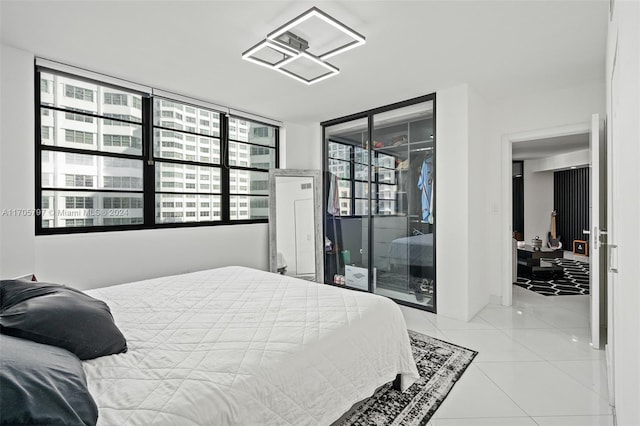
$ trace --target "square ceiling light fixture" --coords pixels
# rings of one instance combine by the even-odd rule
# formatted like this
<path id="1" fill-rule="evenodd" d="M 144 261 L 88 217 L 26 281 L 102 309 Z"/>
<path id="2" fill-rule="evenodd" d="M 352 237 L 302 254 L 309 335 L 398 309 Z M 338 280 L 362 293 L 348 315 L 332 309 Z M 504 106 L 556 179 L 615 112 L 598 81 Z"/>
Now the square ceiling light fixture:
<path id="1" fill-rule="evenodd" d="M 361 45 L 365 43 L 365 38 L 361 35 L 317 8 L 314 7 L 268 34 L 265 39 L 243 53 L 242 58 L 253 63 L 273 69 L 308 85 L 313 84 L 339 74 L 339 69 L 325 60 L 334 56 Z"/>

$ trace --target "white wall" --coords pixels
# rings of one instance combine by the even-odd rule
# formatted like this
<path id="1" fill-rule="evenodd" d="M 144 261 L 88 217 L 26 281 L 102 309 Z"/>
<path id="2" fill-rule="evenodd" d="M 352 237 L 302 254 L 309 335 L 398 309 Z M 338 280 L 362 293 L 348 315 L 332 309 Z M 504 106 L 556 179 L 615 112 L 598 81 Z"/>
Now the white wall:
<path id="1" fill-rule="evenodd" d="M 614 14 L 610 23 L 607 57 L 608 104 L 610 161 L 609 165 L 612 184 L 609 235 L 611 243 L 618 246 L 616 251 L 618 273 L 611 273 L 609 283 L 613 300 L 613 333 L 609 333 L 608 344 L 613 346 L 614 388 L 615 404 L 618 426 L 640 425 L 640 309 L 640 284 L 640 250 L 638 244 L 640 240 L 640 173 L 638 166 L 640 159 L 640 4 L 636 1 L 620 1 L 615 1 Z M 615 57 L 616 73 L 612 72 Z"/>
<path id="2" fill-rule="evenodd" d="M 0 49 L 1 72 L 0 77 L 1 105 L 0 116 L 1 139 L 0 144 L 0 215 L 0 277 L 5 278 L 23 275 L 33 272 L 35 259 L 34 246 L 34 232 L 35 224 L 33 216 L 29 216 L 25 213 L 34 207 L 34 93 L 33 55 L 1 44 Z M 11 214 L 13 209 L 24 211 L 21 215 Z"/>
<path id="3" fill-rule="evenodd" d="M 33 272 L 42 280 L 60 281 L 84 289 L 140 279 L 232 264 L 250 266 L 260 269 L 268 270 L 268 225 L 261 224 L 116 232 L 34 237 L 34 217 L 5 215 L 0 218 L 0 277 L 5 278 Z M 2 209 L 34 209 L 34 54 L 1 45 L 2 68 L 1 85 L 2 95 L 0 157 L 0 205 Z M 290 142 L 295 156 L 301 148 Z M 305 132 L 306 127 L 302 126 L 300 131 Z M 294 140 L 297 128 L 293 133 Z"/>
<path id="4" fill-rule="evenodd" d="M 524 161 L 524 172 L 523 176 L 524 182 L 524 241 L 530 244 L 532 239 L 538 236 L 545 243 L 547 234 L 550 230 L 551 218 L 551 213 L 554 205 L 553 198 L 553 189 L 554 176 L 552 171 L 540 172 L 533 171 L 536 164 L 529 160 Z"/>
<path id="5" fill-rule="evenodd" d="M 530 168 L 532 172 L 565 170 L 574 167 L 588 167 L 590 164 L 590 149 L 586 149 L 568 153 L 560 154 L 550 157 L 532 160 L 529 160 Z"/>
<path id="6" fill-rule="evenodd" d="M 489 192 L 486 187 L 482 177 L 489 173 L 485 164 L 492 162 L 489 134 L 490 118 L 487 104 L 473 89 L 469 87 L 469 102 L 468 161 L 469 209 L 467 214 L 469 226 L 469 267 L 468 274 L 469 296 L 466 319 L 472 318 L 489 303 L 490 295 L 491 272 L 487 265 L 487 244 L 495 239 L 490 230 L 499 225 L 499 198 L 487 196 Z M 444 163 L 444 167 L 452 167 L 452 162 Z M 458 172 L 461 165 L 455 165 Z"/>
<path id="7" fill-rule="evenodd" d="M 309 169 L 322 170 L 322 144 L 321 139 L 322 129 L 319 123 L 305 123 L 301 124 L 289 122 L 285 122 L 285 145 L 281 152 L 284 151 L 284 155 L 281 154 L 281 161 L 283 156 L 286 158 L 286 163 L 281 163 L 285 168 L 292 169 Z"/>
<path id="8" fill-rule="evenodd" d="M 231 265 L 246 266 L 268 271 L 268 224 L 247 225 L 164 229 L 44 236 L 35 237 L 35 261 L 33 270 L 40 280 L 63 283 L 81 289 L 100 287 L 125 282 Z"/>
<path id="9" fill-rule="evenodd" d="M 498 137 L 504 134 L 513 134 L 528 131 L 553 128 L 570 124 L 589 122 L 592 114 L 596 113 L 605 114 L 605 86 L 603 81 L 595 81 L 589 84 L 540 92 L 527 96 L 500 100 L 491 104 L 494 118 L 494 135 Z"/>
<path id="10" fill-rule="evenodd" d="M 435 203 L 436 243 L 436 260 L 437 310 L 439 315 L 465 320 L 469 319 L 468 303 L 469 299 L 469 176 L 469 108 L 468 85 L 462 85 L 438 91 L 436 95 L 436 139 L 437 143 L 436 158 L 436 199 Z"/>

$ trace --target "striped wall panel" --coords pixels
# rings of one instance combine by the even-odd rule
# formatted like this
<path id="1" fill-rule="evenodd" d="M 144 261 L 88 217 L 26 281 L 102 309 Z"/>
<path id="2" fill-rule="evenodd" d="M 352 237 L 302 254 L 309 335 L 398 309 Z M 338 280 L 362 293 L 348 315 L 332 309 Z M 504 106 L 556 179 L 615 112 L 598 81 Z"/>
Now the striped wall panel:
<path id="1" fill-rule="evenodd" d="M 520 177 L 513 177 L 513 181 L 512 186 L 513 190 L 512 199 L 513 200 L 512 207 L 512 229 L 514 232 L 517 231 L 524 234 L 524 179 L 521 175 Z"/>
<path id="2" fill-rule="evenodd" d="M 561 241 L 565 249 L 572 250 L 574 240 L 588 240 L 588 237 L 582 233 L 582 229 L 589 229 L 589 167 L 583 168 L 554 172 L 554 208 L 557 212 L 556 223 L 557 234 L 561 236 Z"/>

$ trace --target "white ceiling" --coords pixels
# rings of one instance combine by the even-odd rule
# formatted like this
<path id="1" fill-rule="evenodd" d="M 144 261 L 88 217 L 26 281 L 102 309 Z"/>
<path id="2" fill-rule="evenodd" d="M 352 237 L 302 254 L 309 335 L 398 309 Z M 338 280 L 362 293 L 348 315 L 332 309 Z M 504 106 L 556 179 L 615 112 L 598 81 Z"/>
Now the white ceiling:
<path id="1" fill-rule="evenodd" d="M 285 121 L 318 122 L 430 93 L 436 90 L 467 82 L 489 101 L 550 89 L 572 86 L 604 79 L 605 52 L 608 0 L 584 1 L 568 0 L 438 1 L 128 1 L 27 1 L 0 0 L 2 43 L 30 51 L 40 56 L 87 68 L 155 87 L 197 97 Z M 242 60 L 241 53 L 261 40 L 271 31 L 314 5 L 366 36 L 367 44 L 328 60 L 342 70 L 339 75 L 312 86 L 306 86 L 281 74 Z"/>
<path id="2" fill-rule="evenodd" d="M 589 133 L 570 135 L 565 136 L 514 142 L 512 145 L 512 159 L 518 161 L 550 157 L 556 155 L 582 150 L 589 149 Z"/>

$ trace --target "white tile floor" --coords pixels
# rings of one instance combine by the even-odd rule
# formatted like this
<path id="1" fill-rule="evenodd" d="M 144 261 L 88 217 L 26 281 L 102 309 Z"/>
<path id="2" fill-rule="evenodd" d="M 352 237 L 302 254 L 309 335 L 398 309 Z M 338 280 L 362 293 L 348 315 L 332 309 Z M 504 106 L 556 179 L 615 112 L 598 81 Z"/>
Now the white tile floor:
<path id="1" fill-rule="evenodd" d="M 445 318 L 429 313 L 401 306 L 409 329 L 479 351 L 478 355 L 429 422 L 428 426 L 591 426 L 613 426 L 613 420 L 608 402 L 606 371 L 603 351 L 592 349 L 589 343 L 588 302 L 589 296 L 545 296 L 514 286 L 513 306 L 489 305 L 468 323 Z"/>

